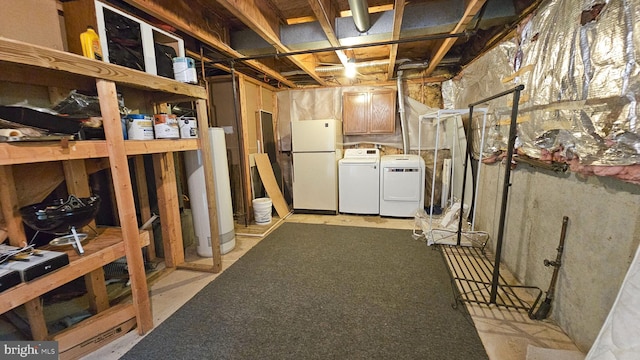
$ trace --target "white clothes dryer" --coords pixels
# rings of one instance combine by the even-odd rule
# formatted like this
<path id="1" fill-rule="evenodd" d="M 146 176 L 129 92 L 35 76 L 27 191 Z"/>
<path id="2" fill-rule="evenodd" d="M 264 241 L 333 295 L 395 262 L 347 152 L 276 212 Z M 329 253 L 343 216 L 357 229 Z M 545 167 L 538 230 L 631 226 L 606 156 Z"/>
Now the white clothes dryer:
<path id="1" fill-rule="evenodd" d="M 380 215 L 392 217 L 414 217 L 418 210 L 423 209 L 424 205 L 425 177 L 425 163 L 421 156 L 410 154 L 406 155 L 386 155 L 381 157 L 380 168 Z"/>
<path id="2" fill-rule="evenodd" d="M 346 149 L 343 159 L 339 160 L 339 212 L 343 213 L 360 214 L 379 214 L 379 208 L 380 154 L 378 149 L 374 148 L 362 148 L 358 149 Z"/>

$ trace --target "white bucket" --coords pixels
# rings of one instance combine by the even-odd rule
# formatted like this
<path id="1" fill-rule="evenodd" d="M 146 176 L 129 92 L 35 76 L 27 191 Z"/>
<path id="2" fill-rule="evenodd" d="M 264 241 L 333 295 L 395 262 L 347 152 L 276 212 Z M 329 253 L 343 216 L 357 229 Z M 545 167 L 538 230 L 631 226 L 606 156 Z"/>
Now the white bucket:
<path id="1" fill-rule="evenodd" d="M 127 138 L 131 140 L 154 140 L 154 132 L 153 121 L 152 117 L 148 115 L 136 114 L 131 114 L 126 117 Z"/>
<path id="2" fill-rule="evenodd" d="M 252 201 L 254 212 L 255 220 L 257 224 L 268 224 L 271 222 L 272 208 L 272 200 L 269 198 L 257 198 Z"/>
<path id="3" fill-rule="evenodd" d="M 195 62 L 192 58 L 186 57 L 175 57 L 172 59 L 174 75 L 175 80 L 186 83 L 190 83 L 197 84 L 197 75 L 195 67 Z"/>
<path id="4" fill-rule="evenodd" d="M 180 131 L 177 119 L 175 115 L 171 114 L 154 114 L 154 131 L 156 139 L 176 139 L 180 138 Z"/>
<path id="5" fill-rule="evenodd" d="M 180 130 L 180 138 L 198 138 L 197 119 L 194 117 L 178 117 L 178 123 Z"/>

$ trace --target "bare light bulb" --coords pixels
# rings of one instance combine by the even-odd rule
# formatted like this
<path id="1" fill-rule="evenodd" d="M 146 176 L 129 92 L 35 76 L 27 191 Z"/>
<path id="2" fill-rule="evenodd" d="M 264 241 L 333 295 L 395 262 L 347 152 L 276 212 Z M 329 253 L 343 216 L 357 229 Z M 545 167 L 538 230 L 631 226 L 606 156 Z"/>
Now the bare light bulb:
<path id="1" fill-rule="evenodd" d="M 349 60 L 345 65 L 345 76 L 349 78 L 355 78 L 357 74 L 355 62 L 354 60 Z"/>

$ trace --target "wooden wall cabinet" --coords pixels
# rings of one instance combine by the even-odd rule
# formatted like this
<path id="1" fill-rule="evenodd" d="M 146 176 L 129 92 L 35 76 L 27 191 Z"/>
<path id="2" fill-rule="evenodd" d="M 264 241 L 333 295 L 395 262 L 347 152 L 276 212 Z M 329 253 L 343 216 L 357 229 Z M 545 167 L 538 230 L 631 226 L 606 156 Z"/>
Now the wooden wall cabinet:
<path id="1" fill-rule="evenodd" d="M 343 134 L 348 135 L 385 134 L 392 134 L 395 132 L 396 114 L 396 92 L 392 89 L 383 89 L 379 90 L 369 91 L 343 92 Z"/>
<path id="2" fill-rule="evenodd" d="M 60 86 L 97 91 L 99 98 L 106 140 L 27 142 L 0 143 L 0 209 L 6 223 L 11 245 L 21 246 L 27 242 L 20 215 L 13 169 L 16 164 L 34 164 L 56 161 L 64 163 L 68 189 L 84 194 L 89 191 L 83 159 L 106 158 L 109 162 L 120 224 L 120 228 L 108 228 L 97 237 L 86 242 L 84 255 L 79 256 L 69 249 L 70 264 L 42 277 L 20 284 L 0 293 L 0 315 L 24 304 L 34 340 L 58 340 L 61 359 L 77 358 L 89 351 L 95 350 L 95 344 L 105 344 L 114 333 L 125 333 L 136 325 L 139 335 L 147 332 L 154 326 L 141 247 L 149 244 L 149 235 L 140 231 L 136 215 L 136 208 L 127 158 L 145 154 L 152 154 L 155 166 L 159 212 L 161 217 L 166 267 L 185 267 L 181 235 L 171 230 L 181 228 L 173 163 L 173 151 L 200 150 L 203 155 L 211 226 L 213 254 L 213 272 L 219 272 L 221 267 L 217 226 L 214 183 L 208 137 L 208 126 L 206 106 L 207 92 L 203 87 L 187 84 L 72 54 L 8 39 L 0 38 L 0 81 L 13 83 L 51 87 Z M 189 100 L 195 101 L 197 106 L 199 139 L 137 141 L 123 139 L 116 85 L 118 90 L 127 89 L 141 93 L 148 105 Z M 56 334 L 48 334 L 40 296 L 83 275 L 88 288 L 93 316 Z M 132 302 L 109 307 L 102 266 L 126 255 L 131 286 Z M 137 161 L 136 174 L 145 171 L 142 161 Z"/>

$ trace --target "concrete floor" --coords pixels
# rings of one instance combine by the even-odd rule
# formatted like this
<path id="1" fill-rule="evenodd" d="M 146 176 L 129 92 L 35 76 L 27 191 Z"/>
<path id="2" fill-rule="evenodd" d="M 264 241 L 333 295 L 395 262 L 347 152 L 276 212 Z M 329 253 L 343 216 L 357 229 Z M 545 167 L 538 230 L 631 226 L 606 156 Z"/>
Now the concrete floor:
<path id="1" fill-rule="evenodd" d="M 573 342 L 556 326 L 550 320 L 538 321 L 530 320 L 525 312 L 501 307 L 471 304 L 467 303 L 467 307 L 477 328 L 482 341 L 491 360 L 524 360 L 553 359 L 580 360 L 585 356 L 579 352 Z M 253 225 L 249 227 L 236 226 L 236 246 L 234 250 L 222 256 L 223 272 L 263 238 L 268 233 L 284 222 L 297 222 L 338 225 L 408 229 L 413 229 L 414 223 L 413 219 L 402 219 L 382 218 L 375 216 L 354 216 L 344 215 L 330 216 L 293 214 L 283 220 L 274 218 L 270 225 Z M 152 285 L 150 289 L 154 321 L 156 326 L 167 318 L 207 284 L 216 278 L 217 274 L 213 274 L 190 271 L 175 270 Z M 137 343 L 141 338 L 136 331 L 132 331 L 83 358 L 89 360 L 100 360 L 117 359 Z M 198 259 L 187 251 L 187 260 L 204 263 L 208 263 L 211 259 Z"/>

